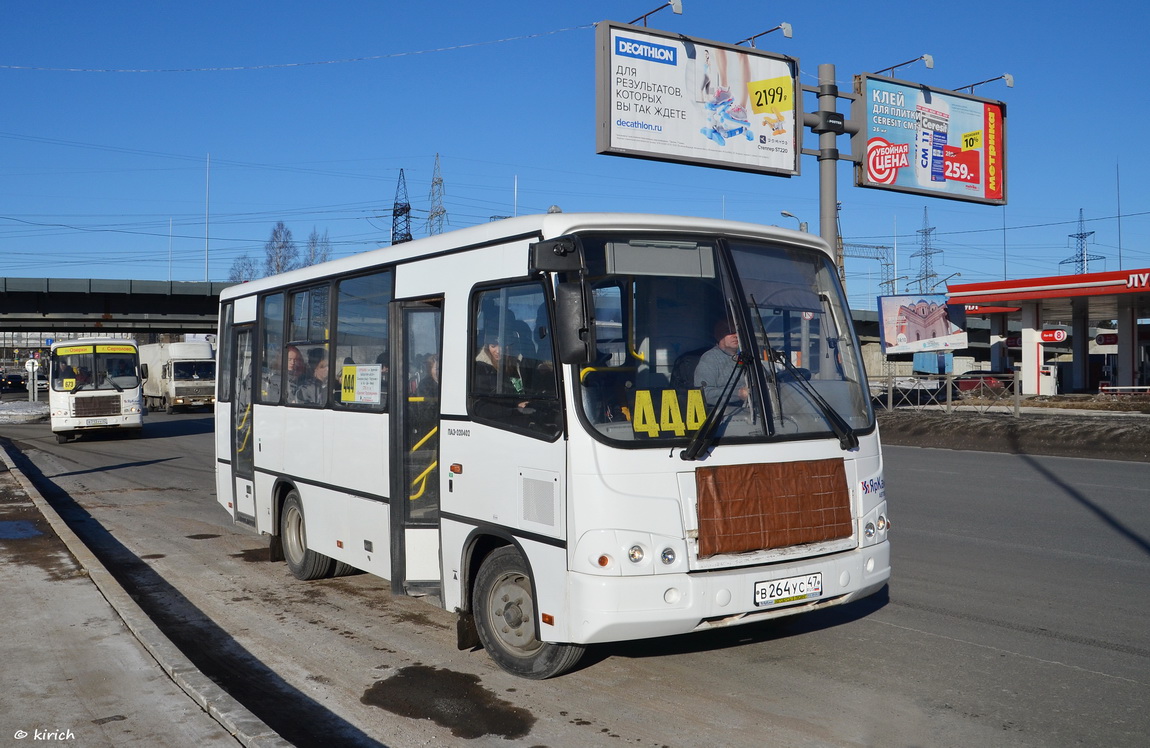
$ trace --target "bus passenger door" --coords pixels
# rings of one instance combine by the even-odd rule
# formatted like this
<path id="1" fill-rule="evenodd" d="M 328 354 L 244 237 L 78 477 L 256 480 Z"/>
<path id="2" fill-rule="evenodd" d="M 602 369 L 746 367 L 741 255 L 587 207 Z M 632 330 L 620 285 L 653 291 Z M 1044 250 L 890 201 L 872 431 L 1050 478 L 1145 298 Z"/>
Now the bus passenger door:
<path id="1" fill-rule="evenodd" d="M 393 314 L 391 395 L 392 461 L 391 511 L 392 591 L 398 594 L 421 589 L 438 594 L 441 577 L 439 522 L 440 507 L 439 484 L 439 440 L 440 390 L 438 365 L 442 338 L 442 304 L 440 300 L 394 301 Z"/>
<path id="2" fill-rule="evenodd" d="M 233 376 L 231 406 L 231 446 L 234 519 L 239 522 L 256 526 L 255 498 L 253 481 L 254 475 L 254 445 L 252 417 L 253 387 L 252 327 L 235 328 L 232 372 Z"/>

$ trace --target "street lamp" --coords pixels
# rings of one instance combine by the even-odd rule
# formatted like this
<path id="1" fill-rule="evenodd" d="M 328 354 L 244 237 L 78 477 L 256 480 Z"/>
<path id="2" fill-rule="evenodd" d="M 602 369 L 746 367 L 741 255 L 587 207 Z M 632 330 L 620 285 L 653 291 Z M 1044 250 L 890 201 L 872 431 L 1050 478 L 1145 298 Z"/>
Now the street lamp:
<path id="1" fill-rule="evenodd" d="M 781 211 L 780 214 L 781 216 L 790 218 L 794 219 L 798 221 L 799 227 L 800 232 L 808 232 L 808 223 L 800 220 L 799 218 L 792 213 L 788 211 Z"/>
<path id="2" fill-rule="evenodd" d="M 1012 88 L 1014 85 L 1014 79 L 1012 75 L 1007 73 L 1005 73 L 999 76 L 967 85 L 959 87 L 953 90 L 960 91 L 967 88 L 972 95 L 976 86 L 999 80 L 1004 80 L 1006 86 Z"/>
<path id="3" fill-rule="evenodd" d="M 943 284 L 947 281 L 952 278 L 961 276 L 961 272 L 956 272 L 937 282 L 931 286 L 930 291 L 933 292 L 939 286 Z"/>
<path id="4" fill-rule="evenodd" d="M 911 64 L 920 60 L 924 61 L 926 67 L 932 69 L 934 66 L 933 56 L 929 54 L 925 54 L 908 61 L 900 63 L 890 67 L 877 71 L 874 75 L 879 75 L 890 72 L 890 77 L 894 78 L 893 71 L 899 67 Z"/>
<path id="5" fill-rule="evenodd" d="M 630 22 L 633 25 L 639 22 L 640 20 L 643 21 L 643 26 L 647 27 L 647 17 L 656 13 L 663 9 L 669 5 L 675 14 L 682 14 L 682 0 L 669 0 L 669 1 L 649 12 Z"/>
<path id="6" fill-rule="evenodd" d="M 778 30 L 782 30 L 785 38 L 793 38 L 793 29 L 790 23 L 782 22 L 777 26 L 768 30 L 739 41 L 734 44 L 737 46 L 749 41 L 751 47 L 755 48 L 754 40 L 760 37 Z"/>

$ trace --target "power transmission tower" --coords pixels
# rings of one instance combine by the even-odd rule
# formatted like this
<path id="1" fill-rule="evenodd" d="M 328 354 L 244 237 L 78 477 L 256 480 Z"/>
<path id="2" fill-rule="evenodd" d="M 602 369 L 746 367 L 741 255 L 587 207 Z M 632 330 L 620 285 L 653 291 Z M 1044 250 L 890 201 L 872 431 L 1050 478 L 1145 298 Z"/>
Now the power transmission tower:
<path id="1" fill-rule="evenodd" d="M 410 218 L 411 206 L 409 201 L 403 169 L 400 169 L 397 187 L 392 212 L 392 245 L 413 240 L 410 229 Z"/>
<path id="2" fill-rule="evenodd" d="M 439 153 L 436 154 L 432 183 L 429 196 L 430 210 L 427 221 L 428 235 L 436 235 L 442 233 L 446 212 L 443 203 L 444 187 L 440 169 Z"/>
<path id="3" fill-rule="evenodd" d="M 1088 272 L 1088 261 L 1093 260 L 1104 260 L 1103 256 L 1088 254 L 1086 250 L 1087 239 L 1093 235 L 1095 231 L 1085 232 L 1083 211 L 1080 207 L 1078 226 L 1078 232 L 1067 236 L 1076 240 L 1076 250 L 1074 255 L 1060 262 L 1059 266 L 1074 263 L 1076 267 L 1075 274 L 1084 274 Z"/>
<path id="4" fill-rule="evenodd" d="M 934 248 L 931 243 L 931 237 L 936 227 L 929 227 L 927 208 L 924 206 L 923 223 L 923 228 L 917 232 L 921 235 L 921 248 L 910 257 L 920 257 L 920 270 L 918 276 L 911 283 L 918 283 L 918 293 L 923 294 L 928 292 L 930 281 L 937 276 L 933 269 L 933 255 L 941 252 L 941 250 Z"/>
<path id="5" fill-rule="evenodd" d="M 843 243 L 843 256 L 853 258 L 872 259 L 880 262 L 880 285 L 885 295 L 895 295 L 894 265 L 891 256 L 892 247 L 880 245 L 871 245 L 851 243 Z"/>

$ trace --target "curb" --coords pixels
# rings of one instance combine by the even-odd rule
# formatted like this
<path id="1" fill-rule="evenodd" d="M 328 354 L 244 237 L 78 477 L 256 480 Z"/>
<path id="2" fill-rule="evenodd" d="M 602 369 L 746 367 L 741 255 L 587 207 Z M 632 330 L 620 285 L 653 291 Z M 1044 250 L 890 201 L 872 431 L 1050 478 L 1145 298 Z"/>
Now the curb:
<path id="1" fill-rule="evenodd" d="M 162 669 L 186 694 L 242 744 L 251 748 L 285 748 L 293 746 L 195 667 L 189 659 L 174 645 L 72 530 L 16 466 L 7 450 L 0 448 L 0 459 L 17 481 L 115 612 Z"/>

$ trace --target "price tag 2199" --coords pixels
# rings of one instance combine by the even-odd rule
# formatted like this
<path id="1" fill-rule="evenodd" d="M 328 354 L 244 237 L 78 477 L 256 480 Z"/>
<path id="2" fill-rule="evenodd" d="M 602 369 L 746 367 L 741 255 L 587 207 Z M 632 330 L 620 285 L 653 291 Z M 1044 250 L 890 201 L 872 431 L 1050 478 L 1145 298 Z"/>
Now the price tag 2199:
<path id="1" fill-rule="evenodd" d="M 751 106 L 751 111 L 756 114 L 780 114 L 793 108 L 793 80 L 787 76 L 781 76 L 776 78 L 760 80 L 748 83 L 748 90 Z"/>

